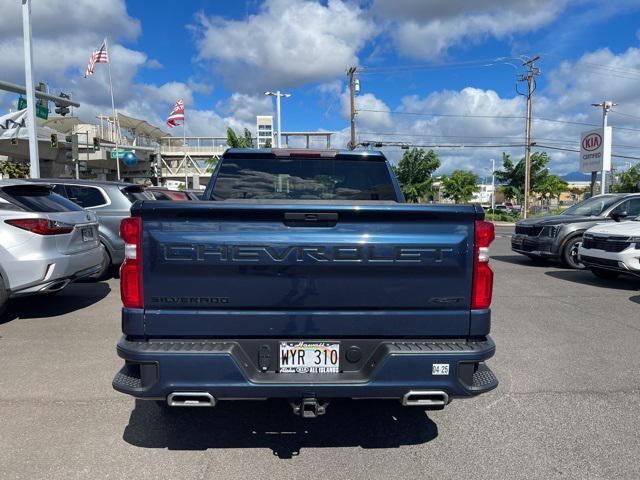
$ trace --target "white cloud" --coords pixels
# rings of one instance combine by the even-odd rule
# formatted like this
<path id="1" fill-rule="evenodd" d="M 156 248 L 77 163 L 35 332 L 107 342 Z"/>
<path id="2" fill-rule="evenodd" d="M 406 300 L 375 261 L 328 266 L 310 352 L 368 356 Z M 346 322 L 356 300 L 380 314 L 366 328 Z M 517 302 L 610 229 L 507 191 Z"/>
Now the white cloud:
<path id="1" fill-rule="evenodd" d="M 552 22 L 564 8 L 567 0 L 436 0 L 428 2 L 421 0 L 375 0 L 372 9 L 382 18 L 391 18 L 389 29 L 396 48 L 402 55 L 413 58 L 436 59 L 442 56 L 453 46 L 477 41 L 487 36 L 502 38 L 517 33 L 532 31 Z"/>
<path id="2" fill-rule="evenodd" d="M 91 0 L 47 0 L 32 2 L 32 29 L 34 37 L 59 39 L 66 36 L 71 36 L 75 37 L 80 34 L 86 37 L 92 35 L 97 39 L 102 40 L 102 36 L 107 35 L 114 38 L 136 39 L 141 32 L 140 22 L 128 15 L 124 0 L 99 1 Z M 22 36 L 22 18 L 21 1 L 3 1 L 2 12 L 0 19 L 0 39 Z M 83 44 L 83 48 L 87 48 L 87 44 Z"/>
<path id="3" fill-rule="evenodd" d="M 44 2 L 34 2 L 32 8 L 34 67 L 36 81 L 45 81 L 53 93 L 69 92 L 82 106 L 73 113 L 86 121 L 93 122 L 98 114 L 111 114 L 111 102 L 108 84 L 107 65 L 97 63 L 94 76 L 83 78 L 84 71 L 92 51 L 100 45 L 106 34 L 111 39 L 109 47 L 116 108 L 121 112 L 147 121 L 169 131 L 165 124 L 166 117 L 175 101 L 183 97 L 187 108 L 187 132 L 191 135 L 225 135 L 226 126 L 255 129 L 255 116 L 251 120 L 251 112 L 270 109 L 269 100 L 261 98 L 252 103 L 246 98 L 231 97 L 227 102 L 221 102 L 216 108 L 228 105 L 226 111 L 219 114 L 212 110 L 194 109 L 194 93 L 210 95 L 214 86 L 190 79 L 183 81 L 171 81 L 160 85 L 140 83 L 136 78 L 142 68 L 162 68 L 158 60 L 148 58 L 144 52 L 124 47 L 119 40 L 135 40 L 141 33 L 140 22 L 128 14 L 124 0 L 111 0 L 107 2 L 99 0 L 48 0 Z M 0 57 L 2 61 L 1 78 L 24 85 L 23 51 L 20 2 L 16 1 L 3 8 L 0 17 Z M 0 108 L 7 108 L 15 101 L 15 97 L 0 92 Z"/>
<path id="4" fill-rule="evenodd" d="M 322 82 L 344 74 L 345 68 L 358 63 L 357 53 L 373 35 L 375 30 L 372 22 L 361 8 L 353 3 L 340 0 L 330 0 L 325 4 L 307 0 L 267 0 L 256 15 L 251 15 L 245 20 L 229 20 L 199 15 L 199 25 L 195 28 L 198 33 L 199 58 L 212 61 L 218 73 L 223 77 L 228 88 L 248 92 L 279 88 L 288 88 L 308 83 Z"/>
<path id="5" fill-rule="evenodd" d="M 379 99 L 373 93 L 364 93 L 356 96 L 355 106 L 357 111 L 357 124 L 362 130 L 384 131 L 392 128 L 393 122 L 390 113 L 390 109 L 385 102 Z M 349 118 L 350 114 L 350 105 L 349 92 L 347 88 L 340 97 L 341 111 L 343 118 Z"/>
<path id="6" fill-rule="evenodd" d="M 254 124 L 251 130 L 255 130 L 256 115 L 271 115 L 273 112 L 273 102 L 272 97 L 268 97 L 264 95 L 250 95 L 239 93 L 233 93 L 229 98 L 216 104 L 216 109 L 221 112 L 238 120 L 247 124 Z"/>

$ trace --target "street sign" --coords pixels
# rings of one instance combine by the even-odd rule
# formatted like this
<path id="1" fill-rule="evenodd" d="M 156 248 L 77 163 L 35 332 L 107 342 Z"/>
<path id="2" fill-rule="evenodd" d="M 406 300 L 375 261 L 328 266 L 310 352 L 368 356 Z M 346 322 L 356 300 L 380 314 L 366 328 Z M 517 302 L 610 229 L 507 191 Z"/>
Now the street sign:
<path id="1" fill-rule="evenodd" d="M 49 112 L 48 107 L 36 103 L 36 116 L 43 119 L 48 119 Z M 24 110 L 27 106 L 27 100 L 23 97 L 19 97 L 18 102 L 18 110 Z"/>
<path id="2" fill-rule="evenodd" d="M 118 150 L 118 158 L 121 159 L 128 153 L 132 153 L 131 151 L 127 150 Z M 110 158 L 113 159 L 117 158 L 116 157 L 116 152 L 115 150 L 111 150 L 110 154 Z"/>
<path id="3" fill-rule="evenodd" d="M 580 165 L 580 172 L 587 173 L 598 171 L 611 171 L 611 148 L 612 128 L 607 126 L 604 132 L 602 128 L 588 131 L 581 134 Z"/>

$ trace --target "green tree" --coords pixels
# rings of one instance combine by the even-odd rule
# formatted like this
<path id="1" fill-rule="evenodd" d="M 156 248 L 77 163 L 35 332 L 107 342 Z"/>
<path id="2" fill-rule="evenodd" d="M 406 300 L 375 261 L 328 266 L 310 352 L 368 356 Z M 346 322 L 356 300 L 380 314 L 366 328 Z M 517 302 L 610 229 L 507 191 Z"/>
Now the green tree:
<path id="1" fill-rule="evenodd" d="M 541 199 L 547 198 L 548 199 L 558 198 L 561 193 L 568 191 L 568 183 L 559 177 L 555 175 L 547 175 L 538 185 L 535 190 L 536 193 L 540 195 Z"/>
<path id="2" fill-rule="evenodd" d="M 501 189 L 506 199 L 509 200 L 515 198 L 521 203 L 524 193 L 525 159 L 523 158 L 516 164 L 510 159 L 510 155 L 503 153 L 503 170 L 495 170 L 496 179 L 503 185 Z M 541 185 L 543 185 L 549 175 L 549 171 L 547 167 L 550 158 L 546 152 L 536 152 L 531 155 L 531 167 L 530 172 L 531 176 L 530 183 L 530 190 L 534 192 L 538 192 Z"/>
<path id="3" fill-rule="evenodd" d="M 440 162 L 437 153 L 432 150 L 426 151 L 420 148 L 414 148 L 404 152 L 403 156 L 398 165 L 393 167 L 394 172 L 398 179 L 407 202 L 417 203 L 433 194 L 433 172 L 440 166 Z"/>
<path id="4" fill-rule="evenodd" d="M 253 141 L 251 133 L 249 130 L 245 128 L 243 136 L 238 136 L 234 130 L 230 126 L 227 129 L 227 143 L 230 148 L 253 148 Z"/>
<path id="5" fill-rule="evenodd" d="M 29 165 L 25 163 L 20 162 L 6 161 L 0 161 L 0 172 L 4 177 L 13 178 L 27 178 L 30 173 Z"/>
<path id="6" fill-rule="evenodd" d="M 640 165 L 636 165 L 621 173 L 619 177 L 618 183 L 611 186 L 611 191 L 618 193 L 625 193 L 640 192 Z"/>
<path id="7" fill-rule="evenodd" d="M 441 179 L 441 190 L 444 197 L 453 200 L 456 204 L 461 203 L 469 203 L 475 192 L 479 191 L 480 188 L 478 184 L 478 175 L 471 171 L 459 170 L 454 170 L 450 176 L 443 176 Z"/>

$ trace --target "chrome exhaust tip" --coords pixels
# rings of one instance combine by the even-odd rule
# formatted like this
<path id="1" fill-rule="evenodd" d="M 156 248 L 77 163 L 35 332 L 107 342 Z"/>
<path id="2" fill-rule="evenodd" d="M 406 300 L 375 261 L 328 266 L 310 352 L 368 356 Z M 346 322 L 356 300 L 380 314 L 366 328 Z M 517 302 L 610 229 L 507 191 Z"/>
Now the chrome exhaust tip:
<path id="1" fill-rule="evenodd" d="M 449 402 L 449 397 L 447 393 L 443 391 L 419 390 L 413 390 L 406 393 L 401 400 L 403 406 L 420 406 L 440 409 L 445 407 Z"/>
<path id="2" fill-rule="evenodd" d="M 63 280 L 61 281 L 57 281 L 52 283 L 41 289 L 42 292 L 51 292 L 51 293 L 59 291 L 65 288 L 70 282 L 70 280 Z"/>
<path id="3" fill-rule="evenodd" d="M 206 392 L 175 392 L 168 395 L 167 400 L 168 405 L 172 407 L 212 407 L 216 405 L 217 401 L 212 395 Z"/>

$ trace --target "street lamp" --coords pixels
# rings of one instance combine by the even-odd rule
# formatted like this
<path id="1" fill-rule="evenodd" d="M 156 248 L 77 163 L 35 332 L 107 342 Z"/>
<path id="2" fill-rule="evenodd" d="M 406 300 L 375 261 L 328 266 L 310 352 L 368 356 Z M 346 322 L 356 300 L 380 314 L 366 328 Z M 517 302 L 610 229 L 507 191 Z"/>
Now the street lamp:
<path id="1" fill-rule="evenodd" d="M 287 98 L 291 97 L 291 93 L 283 93 L 278 90 L 275 92 L 267 91 L 263 93 L 268 96 L 276 96 L 276 106 L 277 128 L 277 148 L 281 148 L 281 112 L 280 101 L 281 97 Z"/>

